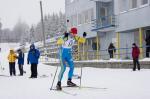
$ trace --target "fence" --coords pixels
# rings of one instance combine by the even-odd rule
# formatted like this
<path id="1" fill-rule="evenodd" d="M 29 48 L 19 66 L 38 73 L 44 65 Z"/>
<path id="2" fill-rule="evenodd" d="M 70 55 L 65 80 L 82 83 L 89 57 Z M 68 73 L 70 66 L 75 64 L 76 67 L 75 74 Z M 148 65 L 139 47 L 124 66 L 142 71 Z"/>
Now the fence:
<path id="1" fill-rule="evenodd" d="M 94 50 L 82 50 L 80 49 L 79 51 L 76 49 L 71 52 L 73 56 L 73 59 L 76 61 L 92 60 L 99 60 L 104 59 L 106 60 L 110 59 L 108 51 L 108 49 L 98 50 L 92 51 Z M 132 49 L 131 47 L 129 48 L 120 48 L 116 49 L 116 54 L 115 51 L 113 55 L 115 59 L 120 59 L 118 58 L 127 59 L 131 59 L 132 57 Z M 42 61 L 53 62 L 58 62 L 59 60 L 59 52 L 57 51 L 54 53 L 47 53 L 42 55 L 40 60 Z M 143 51 L 139 54 L 144 57 L 146 53 L 146 51 Z M 142 49 L 146 49 L 148 47 L 150 47 L 150 46 L 143 46 L 138 48 Z M 121 53 L 118 53 L 119 52 Z"/>

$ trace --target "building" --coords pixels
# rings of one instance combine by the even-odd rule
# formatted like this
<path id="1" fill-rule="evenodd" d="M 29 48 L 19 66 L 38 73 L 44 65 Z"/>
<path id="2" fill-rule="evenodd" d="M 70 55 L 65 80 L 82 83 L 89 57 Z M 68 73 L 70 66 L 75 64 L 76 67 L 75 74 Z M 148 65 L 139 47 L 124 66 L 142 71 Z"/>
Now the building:
<path id="1" fill-rule="evenodd" d="M 67 22 L 67 25 L 68 29 L 72 27 L 77 27 L 79 32 L 79 34 L 81 37 L 83 32 L 87 32 L 87 42 L 85 50 L 86 50 L 85 52 L 91 51 L 92 55 L 90 55 L 91 57 L 96 56 L 95 58 L 98 59 L 100 58 L 100 54 L 104 57 L 102 58 L 108 58 L 108 57 L 107 55 L 103 55 L 100 53 L 106 54 L 107 54 L 107 50 L 108 47 L 111 42 L 115 43 L 116 39 L 115 32 L 115 21 L 114 8 L 114 4 L 113 0 L 96 0 L 98 1 L 90 0 L 66 0 L 66 20 L 69 20 L 69 22 Z M 103 52 L 98 51 L 100 50 L 103 50 Z"/>
<path id="2" fill-rule="evenodd" d="M 134 42 L 138 44 L 138 46 L 143 47 L 145 46 L 145 38 L 150 35 L 150 17 L 149 19 L 150 13 L 150 0 L 114 0 L 114 4 L 115 8 L 114 7 L 115 13 L 115 14 L 117 17 L 117 26 L 115 30 L 116 31 L 116 35 L 118 39 L 118 48 L 123 48 L 128 47 L 128 48 L 132 47 L 132 43 Z M 145 57 L 145 54 L 142 53 L 145 53 L 145 48 L 141 48 L 141 58 Z M 122 53 L 125 51 L 123 50 L 119 50 L 121 51 L 117 53 Z M 130 48 L 128 52 L 130 52 L 131 49 Z M 128 57 L 131 57 L 129 54 Z M 120 56 L 123 57 L 125 56 Z"/>

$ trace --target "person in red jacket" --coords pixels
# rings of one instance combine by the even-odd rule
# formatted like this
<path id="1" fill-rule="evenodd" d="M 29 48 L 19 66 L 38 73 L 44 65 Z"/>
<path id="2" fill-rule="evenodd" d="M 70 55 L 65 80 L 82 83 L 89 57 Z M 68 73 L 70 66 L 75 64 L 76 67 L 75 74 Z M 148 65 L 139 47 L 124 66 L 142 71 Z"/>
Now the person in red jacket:
<path id="1" fill-rule="evenodd" d="M 136 64 L 139 71 L 140 70 L 140 66 L 139 59 L 140 52 L 139 47 L 135 44 L 137 43 L 133 43 L 132 46 L 132 52 L 133 62 L 134 66 L 133 67 L 133 71 L 136 71 Z"/>

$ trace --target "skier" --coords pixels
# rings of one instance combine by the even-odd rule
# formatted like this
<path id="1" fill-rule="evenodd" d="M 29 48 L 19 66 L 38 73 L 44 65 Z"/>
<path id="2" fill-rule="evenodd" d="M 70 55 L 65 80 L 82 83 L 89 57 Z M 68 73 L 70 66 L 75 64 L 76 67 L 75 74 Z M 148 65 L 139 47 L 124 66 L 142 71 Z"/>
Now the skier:
<path id="1" fill-rule="evenodd" d="M 138 70 L 140 70 L 140 66 L 139 59 L 140 51 L 138 46 L 134 43 L 132 45 L 132 52 L 133 62 L 134 66 L 133 67 L 133 71 L 137 70 L 136 69 L 136 64 L 138 68 Z"/>
<path id="2" fill-rule="evenodd" d="M 110 56 L 110 58 L 111 58 L 115 57 L 113 56 L 114 54 L 115 51 L 116 53 L 116 49 L 114 45 L 112 44 L 114 43 L 110 43 L 109 47 L 108 48 L 108 52 Z"/>
<path id="3" fill-rule="evenodd" d="M 16 58 L 17 60 L 17 55 L 15 53 L 13 49 L 11 49 L 9 55 L 8 56 L 9 64 L 10 76 L 12 76 L 12 73 L 15 77 L 16 75 L 15 64 Z"/>
<path id="4" fill-rule="evenodd" d="M 77 36 L 76 37 L 77 31 L 77 29 L 76 28 L 72 28 L 70 32 L 70 33 L 65 32 L 63 37 L 59 39 L 58 38 L 57 44 L 61 46 L 60 49 L 60 56 L 61 64 L 61 68 L 58 78 L 58 80 L 56 88 L 58 90 L 62 90 L 61 83 L 61 81 L 63 77 L 63 75 L 66 69 L 66 61 L 68 64 L 70 69 L 68 73 L 68 78 L 67 85 L 72 87 L 75 86 L 76 86 L 76 84 L 72 82 L 72 78 L 74 69 L 74 63 L 72 57 L 72 53 L 71 55 L 73 45 L 75 42 L 76 41 L 81 42 L 79 43 L 83 43 L 85 42 L 86 32 L 83 33 L 83 36 L 84 38 Z"/>
<path id="5" fill-rule="evenodd" d="M 146 57 L 149 58 L 150 48 L 150 36 L 149 36 L 145 39 L 146 43 Z"/>
<path id="6" fill-rule="evenodd" d="M 35 49 L 35 45 L 33 43 L 30 47 L 30 49 L 28 53 L 27 64 L 29 64 L 30 62 L 31 66 L 31 77 L 29 78 L 37 78 L 37 70 L 38 60 L 40 56 L 40 53 L 38 49 Z"/>
<path id="7" fill-rule="evenodd" d="M 22 50 L 20 49 L 17 51 L 19 55 L 18 56 L 18 63 L 20 74 L 20 76 L 23 76 L 24 70 L 23 72 L 24 59 L 24 54 Z"/>

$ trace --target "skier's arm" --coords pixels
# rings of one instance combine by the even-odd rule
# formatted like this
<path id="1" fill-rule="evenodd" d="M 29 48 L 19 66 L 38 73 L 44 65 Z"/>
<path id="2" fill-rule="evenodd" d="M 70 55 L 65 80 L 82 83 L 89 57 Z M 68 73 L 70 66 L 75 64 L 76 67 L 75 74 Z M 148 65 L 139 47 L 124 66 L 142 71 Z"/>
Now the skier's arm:
<path id="1" fill-rule="evenodd" d="M 80 43 L 85 43 L 86 39 L 84 37 L 76 36 L 75 35 L 75 40 Z"/>
<path id="2" fill-rule="evenodd" d="M 57 45 L 62 45 L 64 42 L 65 41 L 61 38 L 60 37 L 57 41 Z"/>
<path id="3" fill-rule="evenodd" d="M 83 34 L 83 37 L 77 36 L 75 36 L 75 40 L 79 42 L 80 43 L 85 43 L 86 39 L 85 36 L 86 38 L 87 34 L 85 31 Z"/>

